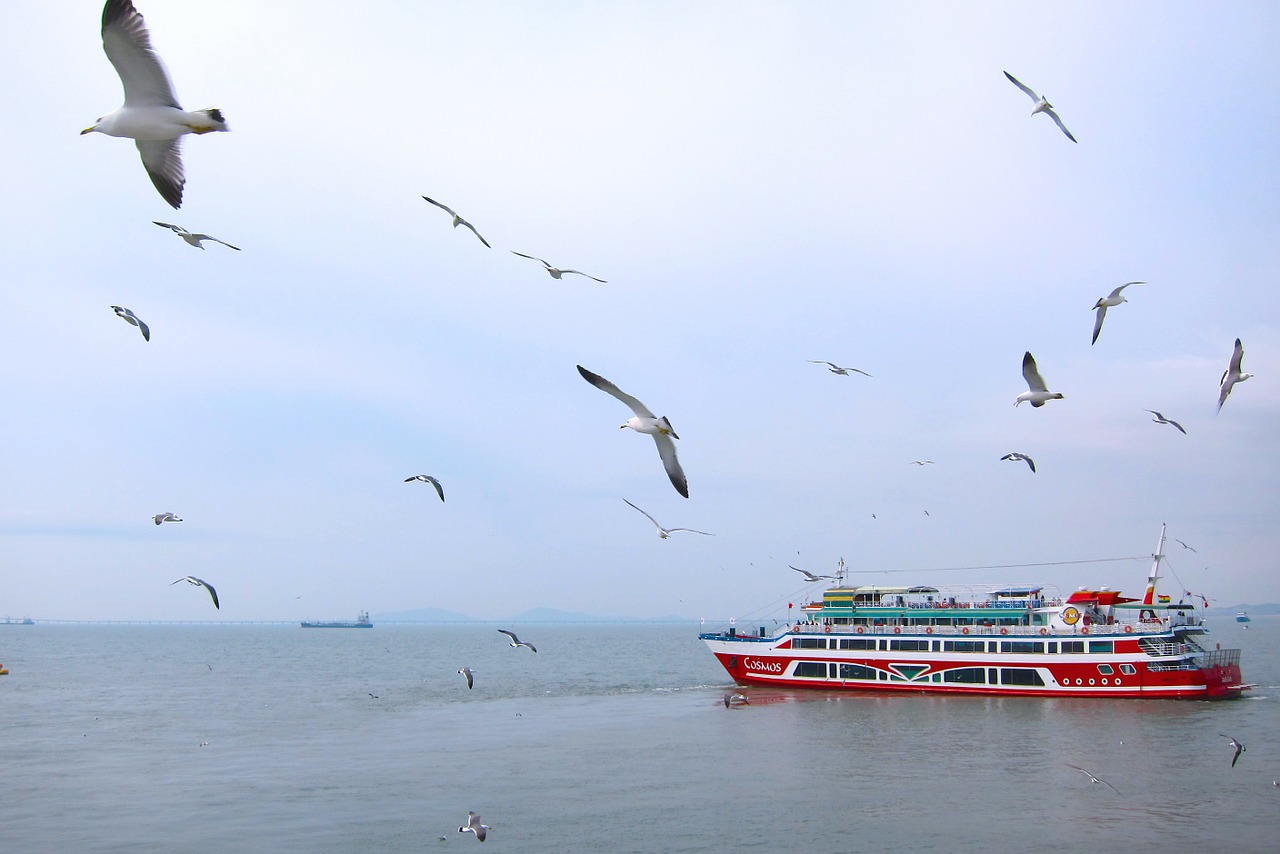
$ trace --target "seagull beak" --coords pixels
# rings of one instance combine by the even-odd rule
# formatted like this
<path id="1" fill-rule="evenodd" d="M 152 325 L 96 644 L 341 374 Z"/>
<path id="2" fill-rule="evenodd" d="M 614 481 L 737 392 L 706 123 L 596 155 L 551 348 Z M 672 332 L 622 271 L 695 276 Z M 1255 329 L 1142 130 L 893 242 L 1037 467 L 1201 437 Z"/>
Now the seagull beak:
<path id="1" fill-rule="evenodd" d="M 95 129 L 94 127 L 84 128 L 81 132 L 80 130 L 80 135 L 84 135 L 94 131 Z"/>
<path id="2" fill-rule="evenodd" d="M 625 422 L 624 424 L 620 425 L 620 429 L 623 429 L 627 427 L 628 426 Z"/>

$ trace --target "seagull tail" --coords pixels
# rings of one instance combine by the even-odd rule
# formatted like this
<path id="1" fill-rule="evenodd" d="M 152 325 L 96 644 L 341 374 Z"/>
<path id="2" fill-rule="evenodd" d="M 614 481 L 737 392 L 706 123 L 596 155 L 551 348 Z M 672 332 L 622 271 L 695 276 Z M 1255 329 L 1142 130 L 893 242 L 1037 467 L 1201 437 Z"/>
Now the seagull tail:
<path id="1" fill-rule="evenodd" d="M 202 110 L 195 111 L 199 114 L 205 117 L 209 123 L 209 127 L 196 132 L 201 133 L 220 131 L 224 132 L 229 131 L 229 127 L 226 122 L 219 108 L 209 108 Z"/>

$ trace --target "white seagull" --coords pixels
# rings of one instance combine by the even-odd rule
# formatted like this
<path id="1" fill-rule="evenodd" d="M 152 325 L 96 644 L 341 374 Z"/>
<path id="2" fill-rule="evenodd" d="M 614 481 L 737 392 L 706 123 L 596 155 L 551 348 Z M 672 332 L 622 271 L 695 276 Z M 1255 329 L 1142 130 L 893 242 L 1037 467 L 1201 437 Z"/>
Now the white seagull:
<path id="1" fill-rule="evenodd" d="M 833 576 L 816 575 L 806 570 L 791 565 L 787 565 L 792 569 L 805 575 L 808 582 L 815 582 L 823 580 L 835 580 Z"/>
<path id="2" fill-rule="evenodd" d="M 437 492 L 442 502 L 445 501 L 442 487 L 440 483 L 435 477 L 429 475 L 419 474 L 405 479 L 406 483 L 417 481 L 432 484 Z"/>
<path id="3" fill-rule="evenodd" d="M 490 827 L 481 823 L 480 816 L 473 811 L 469 811 L 467 826 L 458 828 L 460 833 L 471 832 L 475 834 L 477 839 L 481 842 L 485 841 L 487 833 Z"/>
<path id="4" fill-rule="evenodd" d="M 464 667 L 457 672 L 465 677 L 469 689 L 473 689 L 473 670 L 468 667 Z"/>
<path id="5" fill-rule="evenodd" d="M 102 34 L 104 51 L 120 77 L 124 90 L 124 105 L 99 119 L 92 126 L 81 131 L 82 135 L 93 132 L 134 139 L 147 172 L 162 197 L 175 209 L 180 207 L 185 180 L 178 143 L 183 134 L 230 130 L 217 108 L 186 112 L 180 107 L 164 65 L 153 48 L 142 16 L 129 0 L 107 0 L 102 13 Z"/>
<path id="6" fill-rule="evenodd" d="M 1067 767 L 1080 771 L 1090 778 L 1090 782 L 1105 784 L 1118 794 L 1120 794 L 1118 790 L 1111 784 L 1107 781 L 1101 779 L 1079 766 L 1067 764 Z"/>
<path id="7" fill-rule="evenodd" d="M 194 586 L 202 586 L 209 592 L 216 609 L 221 609 L 216 591 L 212 585 L 205 581 L 193 576 L 189 575 L 171 582 L 171 586 L 178 583 L 185 581 Z"/>
<path id="8" fill-rule="evenodd" d="M 1236 383 L 1244 381 L 1252 377 L 1252 374 L 1242 372 L 1241 366 L 1243 351 L 1241 340 L 1237 338 L 1235 342 L 1233 353 L 1228 368 L 1224 373 L 1220 382 L 1220 392 L 1217 409 L 1220 411 L 1232 388 Z"/>
<path id="9" fill-rule="evenodd" d="M 175 515 L 174 513 L 166 511 L 155 515 L 151 517 L 154 523 L 158 526 L 165 522 L 182 522 L 183 520 Z"/>
<path id="10" fill-rule="evenodd" d="M 478 232 L 472 224 L 461 217 L 449 207 L 428 197 L 423 194 L 422 198 L 431 204 L 436 206 L 442 209 L 452 217 L 452 224 L 454 228 L 463 225 L 472 231 L 475 235 L 487 248 L 491 248 L 487 241 Z"/>
<path id="11" fill-rule="evenodd" d="M 114 305 L 111 307 L 116 315 L 123 319 L 127 322 L 139 328 L 144 340 L 149 342 L 150 333 L 147 324 L 142 321 L 128 308 Z"/>
<path id="12" fill-rule="evenodd" d="M 812 363 L 829 365 L 829 371 L 836 374 L 846 376 L 850 375 L 851 371 L 870 377 L 873 376 L 868 373 L 860 369 L 840 366 L 825 360 L 806 360 Z"/>
<path id="13" fill-rule="evenodd" d="M 935 463 L 931 460 L 912 460 L 909 464 L 920 466 L 922 466 Z"/>
<path id="14" fill-rule="evenodd" d="M 1027 455 L 1017 452 L 1012 452 L 1001 457 L 1000 460 L 1018 461 L 1022 461 L 1026 462 L 1033 474 L 1036 470 L 1034 461 Z"/>
<path id="15" fill-rule="evenodd" d="M 623 392 L 608 380 L 578 365 L 577 369 L 584 379 L 599 389 L 608 393 L 626 404 L 635 414 L 619 427 L 624 428 L 629 427 L 635 431 L 652 435 L 665 469 L 672 484 L 682 496 L 688 498 L 687 479 L 679 464 L 673 439 L 678 439 L 667 417 L 657 417 L 636 398 Z"/>
<path id="16" fill-rule="evenodd" d="M 1108 308 L 1128 301 L 1121 293 L 1127 286 L 1144 283 L 1136 281 L 1126 283 L 1112 290 L 1110 294 L 1098 300 L 1093 308 L 1096 312 L 1095 322 L 1092 336 L 1091 345 L 1096 343 Z"/>
<path id="17" fill-rule="evenodd" d="M 1179 539 L 1175 538 L 1176 543 L 1177 542 L 1185 549 L 1193 551 L 1193 553 L 1197 553 L 1197 550 L 1187 544 L 1183 541 Z"/>
<path id="18" fill-rule="evenodd" d="M 1235 752 L 1232 761 L 1232 767 L 1234 767 L 1241 754 L 1246 749 L 1242 742 L 1235 738 L 1224 734 L 1219 734 L 1223 737 L 1229 739 L 1229 746 L 1234 748 Z"/>
<path id="19" fill-rule="evenodd" d="M 218 243 L 239 252 L 240 248 L 219 239 L 203 233 L 192 233 L 182 226 L 158 221 L 152 221 L 156 225 L 170 229 L 190 245 L 203 250 L 203 241 L 208 240 Z"/>
<path id="20" fill-rule="evenodd" d="M 571 273 L 584 276 L 601 283 L 607 283 L 607 281 L 576 270 L 557 268 L 540 258 L 522 253 L 512 250 L 513 254 L 542 263 L 552 278 L 561 279 L 563 274 Z"/>
<path id="21" fill-rule="evenodd" d="M 1153 423 L 1156 423 L 1172 425 L 1185 435 L 1186 431 L 1178 422 L 1168 419 L 1164 415 L 1157 411 L 1149 410 L 1144 410 L 1154 415 Z"/>
<path id="22" fill-rule="evenodd" d="M 658 535 L 662 539 L 667 539 L 671 533 L 682 531 L 706 535 L 715 535 L 707 532 L 681 527 L 675 527 L 668 529 L 664 528 L 648 513 L 624 498 L 624 502 L 639 512 L 640 512 L 654 524 Z"/>
<path id="23" fill-rule="evenodd" d="M 499 629 L 499 632 L 507 636 L 512 640 L 508 645 L 514 648 L 525 647 L 529 649 L 534 653 L 538 653 L 536 647 L 530 643 L 520 641 L 518 637 L 511 631 Z"/>
<path id="24" fill-rule="evenodd" d="M 1024 356 L 1022 367 L 1023 376 L 1029 387 L 1029 391 L 1021 393 L 1015 400 L 1015 406 L 1025 401 L 1030 402 L 1033 407 L 1042 407 L 1048 400 L 1061 399 L 1065 396 L 1060 393 L 1048 391 L 1045 383 L 1038 371 L 1035 359 L 1028 350 Z"/>
<path id="25" fill-rule="evenodd" d="M 1065 126 L 1046 98 L 1039 95 L 1030 88 L 1023 84 L 1005 70 L 1004 75 L 1016 86 L 1025 93 L 1036 103 L 1032 113 L 1033 117 L 1036 113 L 1043 112 L 1052 118 L 1062 132 L 1073 142 L 1078 142 Z"/>

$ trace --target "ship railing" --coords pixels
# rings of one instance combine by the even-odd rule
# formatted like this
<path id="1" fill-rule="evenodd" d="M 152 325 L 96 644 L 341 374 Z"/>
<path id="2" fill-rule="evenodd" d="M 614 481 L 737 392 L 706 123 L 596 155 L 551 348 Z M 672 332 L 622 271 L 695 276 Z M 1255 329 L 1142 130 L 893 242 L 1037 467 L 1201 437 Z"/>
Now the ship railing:
<path id="1" fill-rule="evenodd" d="M 809 634 L 845 634 L 892 635 L 910 634 L 1000 636 L 1073 638 L 1097 635 L 1113 636 L 1119 634 L 1150 634 L 1164 631 L 1163 627 L 1117 623 L 1113 624 L 1092 624 L 1088 626 L 1078 625 L 1070 628 L 1032 625 L 929 625 L 925 624 L 903 625 L 827 624 L 821 623 L 799 622 L 790 627 L 790 631 Z M 1152 653 L 1157 654 L 1177 654 L 1173 653 Z"/>

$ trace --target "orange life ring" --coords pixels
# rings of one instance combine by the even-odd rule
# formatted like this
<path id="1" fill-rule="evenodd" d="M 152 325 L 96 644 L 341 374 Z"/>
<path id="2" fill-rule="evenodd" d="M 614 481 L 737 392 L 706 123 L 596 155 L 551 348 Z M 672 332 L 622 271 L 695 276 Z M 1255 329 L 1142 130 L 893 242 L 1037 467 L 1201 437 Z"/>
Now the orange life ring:
<path id="1" fill-rule="evenodd" d="M 1085 626 L 1080 629 L 1082 634 L 1088 634 L 1089 632 L 1089 627 Z"/>
<path id="2" fill-rule="evenodd" d="M 831 626 L 828 624 L 824 626 L 824 633 L 830 633 L 831 631 Z"/>
<path id="3" fill-rule="evenodd" d="M 925 632 L 927 634 L 933 634 L 933 627 L 929 626 L 931 627 L 926 627 Z"/>
<path id="4" fill-rule="evenodd" d="M 894 629 L 894 633 L 896 634 L 900 634 L 901 632 L 901 627 L 899 626 L 895 626 Z"/>
<path id="5" fill-rule="evenodd" d="M 1008 629 L 1004 627 L 1003 626 L 1000 630 L 1000 634 L 1003 635 L 1007 635 L 1008 633 Z"/>
<path id="6" fill-rule="evenodd" d="M 1039 634 L 1043 636 L 1048 634 L 1048 629 L 1046 628 L 1042 628 L 1039 630 Z"/>
<path id="7" fill-rule="evenodd" d="M 1124 629 L 1125 633 L 1132 633 L 1133 629 L 1134 628 L 1130 625 L 1126 625 Z"/>
<path id="8" fill-rule="evenodd" d="M 966 635 L 970 633 L 969 627 L 966 626 L 961 629 L 962 634 L 966 634 Z"/>
<path id="9" fill-rule="evenodd" d="M 856 630 L 857 634 L 863 634 L 865 630 L 863 626 L 858 626 Z"/>

